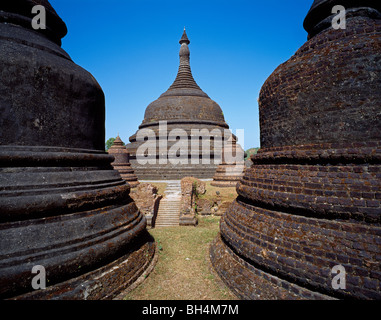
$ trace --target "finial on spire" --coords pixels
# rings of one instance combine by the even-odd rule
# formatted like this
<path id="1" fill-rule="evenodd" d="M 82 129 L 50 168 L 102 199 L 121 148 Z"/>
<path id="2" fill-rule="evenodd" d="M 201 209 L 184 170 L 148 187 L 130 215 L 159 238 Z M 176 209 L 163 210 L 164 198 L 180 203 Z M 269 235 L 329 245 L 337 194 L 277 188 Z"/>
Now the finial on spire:
<path id="1" fill-rule="evenodd" d="M 171 95 L 174 89 L 177 94 L 179 91 L 183 92 L 183 90 L 193 90 L 192 93 L 196 95 L 209 98 L 200 88 L 195 81 L 192 75 L 190 64 L 190 51 L 188 45 L 190 42 L 187 36 L 186 31 L 184 26 L 184 31 L 182 36 L 179 42 L 181 45 L 179 52 L 180 62 L 178 72 L 175 80 L 166 93 L 162 94 L 162 96 Z"/>
<path id="2" fill-rule="evenodd" d="M 186 31 L 184 26 L 184 31 L 182 36 L 179 42 L 181 44 L 186 43 L 188 46 L 190 43 L 190 42 L 187 36 Z"/>

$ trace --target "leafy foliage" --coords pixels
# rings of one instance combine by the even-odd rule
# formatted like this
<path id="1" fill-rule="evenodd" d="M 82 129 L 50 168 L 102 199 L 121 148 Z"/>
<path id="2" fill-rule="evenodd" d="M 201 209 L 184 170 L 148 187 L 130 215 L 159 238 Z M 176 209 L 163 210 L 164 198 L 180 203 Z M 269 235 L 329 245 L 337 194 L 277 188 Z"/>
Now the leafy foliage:
<path id="1" fill-rule="evenodd" d="M 250 156 L 257 153 L 260 148 L 258 147 L 256 148 L 251 148 L 247 150 L 246 149 L 246 153 L 247 157 L 246 155 L 245 160 L 251 159 L 250 158 Z"/>
<path id="2" fill-rule="evenodd" d="M 109 149 L 113 144 L 115 140 L 115 138 L 110 138 L 106 141 L 105 146 L 105 150 L 108 151 Z"/>

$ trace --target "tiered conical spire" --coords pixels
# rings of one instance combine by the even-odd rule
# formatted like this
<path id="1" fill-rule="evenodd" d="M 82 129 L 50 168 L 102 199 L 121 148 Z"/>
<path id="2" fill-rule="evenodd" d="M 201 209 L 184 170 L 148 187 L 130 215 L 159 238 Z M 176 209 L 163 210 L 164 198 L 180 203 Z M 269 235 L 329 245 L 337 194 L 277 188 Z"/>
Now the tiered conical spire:
<path id="1" fill-rule="evenodd" d="M 190 64 L 190 51 L 188 45 L 191 43 L 187 36 L 185 28 L 183 34 L 179 42 L 181 45 L 179 56 L 180 54 L 180 63 L 177 76 L 174 82 L 167 91 L 174 89 L 196 89 L 202 91 L 194 79 L 191 71 Z"/>
<path id="2" fill-rule="evenodd" d="M 118 134 L 114 141 L 112 146 L 109 148 L 108 153 L 114 156 L 115 160 L 112 164 L 113 168 L 118 171 L 123 179 L 133 188 L 140 184 L 139 183 L 138 179 L 133 170 L 129 161 L 129 156 L 128 152 L 124 143 Z"/>
<path id="3" fill-rule="evenodd" d="M 110 147 L 113 148 L 123 146 L 123 144 L 124 144 L 119 135 L 118 133 L 118 135 L 115 139 L 112 146 Z"/>
<path id="4" fill-rule="evenodd" d="M 187 36 L 185 27 L 184 26 L 184 31 L 182 36 L 179 42 L 181 44 L 186 43 L 188 46 L 190 43 L 190 41 Z"/>
<path id="5" fill-rule="evenodd" d="M 232 134 L 226 143 L 222 151 L 222 162 L 218 167 L 212 181 L 211 185 L 219 187 L 233 187 L 237 185 L 237 184 L 243 176 L 245 167 L 244 162 L 245 153 L 241 146 L 237 142 L 237 138 Z"/>

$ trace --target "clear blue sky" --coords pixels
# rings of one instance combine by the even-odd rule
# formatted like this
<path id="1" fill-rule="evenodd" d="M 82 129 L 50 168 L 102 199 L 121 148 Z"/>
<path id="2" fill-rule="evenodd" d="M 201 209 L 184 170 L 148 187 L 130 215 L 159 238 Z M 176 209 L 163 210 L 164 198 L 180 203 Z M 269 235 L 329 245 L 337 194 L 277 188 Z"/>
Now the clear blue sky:
<path id="1" fill-rule="evenodd" d="M 123 141 L 128 144 L 128 138 L 135 133 L 143 119 L 146 107 L 168 89 L 174 80 L 177 73 L 179 59 L 178 55 L 180 46 L 178 42 L 185 26 L 190 40 L 191 62 L 192 73 L 199 87 L 221 106 L 227 122 L 234 133 L 238 129 L 245 129 L 245 149 L 260 146 L 258 106 L 257 101 L 261 87 L 269 75 L 282 63 L 289 59 L 306 40 L 307 34 L 303 28 L 303 21 L 313 1 L 309 0 L 295 0 L 291 1 L 279 0 L 205 0 L 201 1 L 143 0 L 49 0 L 68 27 L 68 34 L 63 40 L 62 46 L 76 63 L 90 72 L 100 84 L 106 96 L 106 139 L 114 137 L 119 133 Z"/>

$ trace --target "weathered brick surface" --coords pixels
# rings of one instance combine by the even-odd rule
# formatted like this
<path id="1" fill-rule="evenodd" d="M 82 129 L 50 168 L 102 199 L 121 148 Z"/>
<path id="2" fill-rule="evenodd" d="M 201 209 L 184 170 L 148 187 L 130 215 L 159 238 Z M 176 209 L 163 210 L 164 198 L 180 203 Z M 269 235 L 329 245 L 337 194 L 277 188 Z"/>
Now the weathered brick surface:
<path id="1" fill-rule="evenodd" d="M 204 194 L 206 191 L 206 186 L 205 182 L 200 180 L 193 177 L 184 177 L 181 181 L 181 214 L 195 214 L 196 201 L 198 198 L 198 196 Z"/>
<path id="2" fill-rule="evenodd" d="M 146 220 L 129 195 L 131 189 L 111 165 L 113 157 L 104 152 L 105 132 L 105 101 L 103 91 L 92 75 L 74 63 L 60 45 L 67 31 L 66 26 L 47 0 L 0 0 L 0 188 L 0 299 L 111 299 L 132 285 L 143 273 L 148 274 L 156 257 L 156 244 L 146 230 Z M 46 7 L 46 29 L 34 30 L 31 23 L 33 18 L 32 7 L 37 4 Z M 34 266 L 43 266 L 46 273 L 46 290 L 34 290 L 31 284 Z"/>
<path id="3" fill-rule="evenodd" d="M 216 171 L 213 177 L 213 181 L 211 183 L 212 186 L 223 187 L 235 187 L 238 181 L 243 177 L 245 168 L 244 160 L 245 156 L 245 153 L 241 146 L 238 144 L 236 139 L 233 135 L 227 140 L 225 145 L 222 151 L 222 160 L 221 164 L 217 167 Z"/>
<path id="4" fill-rule="evenodd" d="M 378 140 L 374 140 L 357 142 L 340 142 L 330 143 L 308 144 L 289 146 L 271 147 L 258 150 L 259 152 L 251 157 L 251 161 L 255 164 L 274 164 L 278 163 L 315 164 L 328 164 L 347 163 L 347 162 L 359 164 L 380 163 L 381 161 L 381 142 L 379 138 Z M 312 166 L 310 170 L 319 170 L 313 167 Z M 331 170 L 336 170 L 333 166 Z M 360 172 L 360 168 L 355 169 Z"/>
<path id="5" fill-rule="evenodd" d="M 113 168 L 118 171 L 123 179 L 129 184 L 132 189 L 139 185 L 138 179 L 133 170 L 129 161 L 129 155 L 127 150 L 123 142 L 118 135 L 113 144 L 109 149 L 108 153 L 112 155 L 115 159 L 112 163 Z"/>
<path id="6" fill-rule="evenodd" d="M 360 224 L 356 222 L 347 222 L 314 218 L 289 214 L 277 211 L 260 208 L 238 200 L 228 210 L 221 224 L 221 231 L 224 239 L 242 256 L 272 273 L 302 286 L 317 288 L 321 291 L 336 297 L 337 293 L 332 288 L 331 283 L 332 279 L 331 270 L 335 265 L 343 265 L 347 273 L 347 289 L 340 294 L 344 297 L 349 296 L 364 298 L 381 298 L 380 285 L 380 274 L 376 272 L 381 267 L 379 258 L 380 252 L 381 230 L 379 226 Z M 365 286 L 365 282 L 369 284 L 368 292 L 359 294 L 358 288 Z"/>
<path id="7" fill-rule="evenodd" d="M 130 195 L 136 204 L 140 212 L 144 214 L 146 218 L 148 227 L 150 227 L 154 225 L 157 215 L 160 201 L 162 197 L 161 195 L 158 195 L 158 189 L 154 185 L 147 183 L 140 183 L 137 187 L 132 190 Z"/>
<path id="8" fill-rule="evenodd" d="M 258 201 L 268 205 L 281 207 L 285 210 L 297 210 L 306 215 L 347 220 L 352 219 L 358 221 L 377 223 L 381 222 L 379 193 L 381 189 L 381 181 L 379 177 L 381 170 L 381 165 L 334 165 L 318 166 L 294 164 L 271 164 L 266 165 L 258 165 L 247 170 L 245 176 L 238 185 L 237 189 L 240 195 L 252 201 Z"/>
<path id="9" fill-rule="evenodd" d="M 229 280 L 228 285 L 235 294 L 242 299 L 251 300 L 271 300 L 284 299 L 288 300 L 307 299 L 325 300 L 334 298 L 307 289 L 284 280 L 276 276 L 272 275 L 254 267 L 236 254 L 232 250 L 224 244 L 220 236 L 212 244 L 210 252 L 210 257 L 214 264 L 218 266 L 218 271 L 221 277 Z M 237 288 L 248 288 L 248 290 L 241 290 Z"/>
<path id="10" fill-rule="evenodd" d="M 306 20 L 310 39 L 290 60 L 278 67 L 265 83 L 260 94 L 261 150 L 251 158 L 253 163 L 237 186 L 238 197 L 223 217 L 220 228 L 221 238 L 211 247 L 211 259 L 217 271 L 228 285 L 242 298 L 253 299 L 285 299 L 294 298 L 307 299 L 328 298 L 381 299 L 381 178 L 381 90 L 381 15 L 374 6 L 370 9 L 352 8 L 354 2 L 342 1 L 350 13 L 346 30 L 333 30 L 328 23 L 323 29 L 316 29 L 313 24 L 324 20 L 327 16 L 319 17 L 323 13 L 330 13 L 328 0 L 316 1 Z M 332 286 L 332 266 L 343 265 L 346 272 L 346 289 L 334 290 Z"/>
<path id="11" fill-rule="evenodd" d="M 290 60 L 278 67 L 265 83 L 261 90 L 259 104 L 261 131 L 261 147 L 287 146 L 341 141 L 358 142 L 380 139 L 381 125 L 381 111 L 380 107 L 381 91 L 375 89 L 380 87 L 380 67 L 379 54 L 381 50 L 380 38 L 381 28 L 379 21 L 363 17 L 352 21 L 347 21 L 347 30 L 341 31 L 330 29 L 325 31 L 304 44 Z"/>

